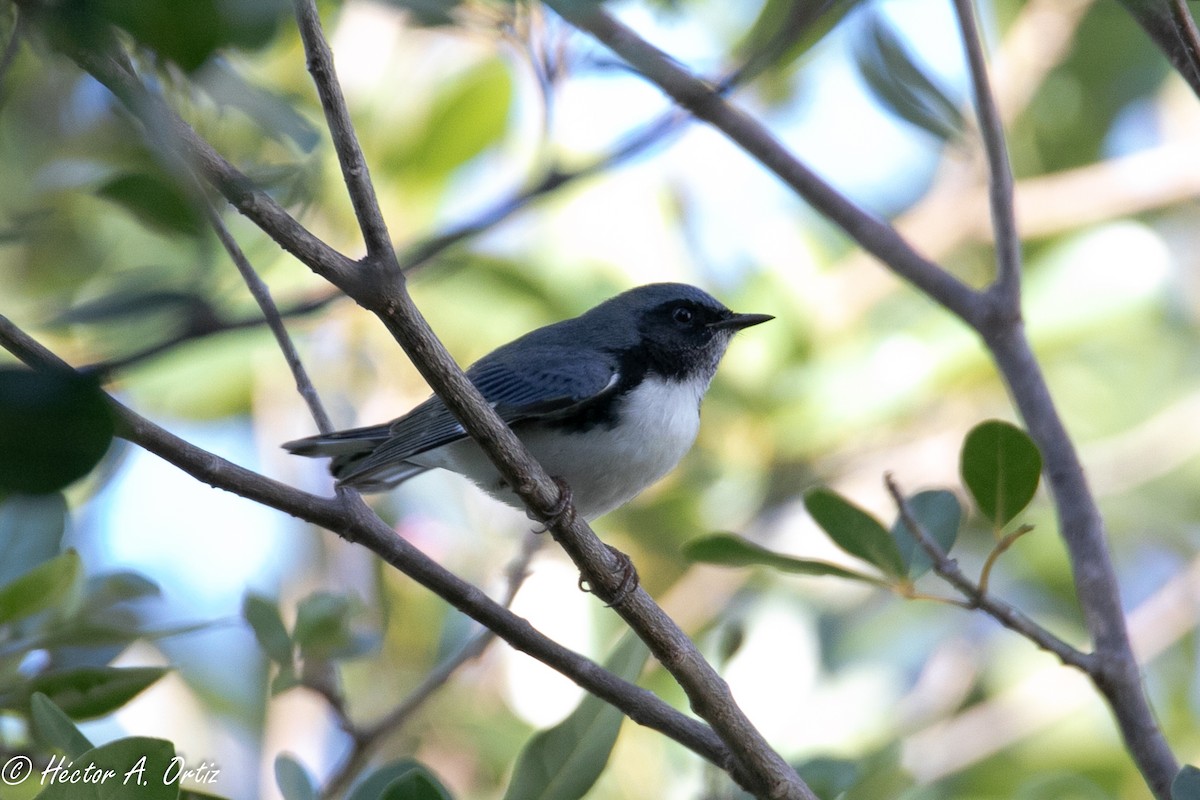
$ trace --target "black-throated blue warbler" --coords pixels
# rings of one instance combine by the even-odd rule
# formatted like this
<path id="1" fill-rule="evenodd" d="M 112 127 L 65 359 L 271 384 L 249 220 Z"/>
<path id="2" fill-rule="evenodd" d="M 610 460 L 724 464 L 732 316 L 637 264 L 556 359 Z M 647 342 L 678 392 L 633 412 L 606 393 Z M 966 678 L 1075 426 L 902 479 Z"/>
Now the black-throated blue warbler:
<path id="1" fill-rule="evenodd" d="M 662 283 L 640 286 L 613 297 L 581 315 L 534 330 L 482 357 L 465 373 L 546 470 L 569 485 L 577 512 L 589 520 L 620 506 L 670 471 L 690 448 L 698 432 L 700 403 L 735 331 L 773 319 L 770 315 L 734 313 L 701 289 L 684 284 Z M 495 497 L 518 508 L 523 505 L 440 399 L 434 396 L 392 422 L 291 441 L 283 445 L 289 452 L 311 457 L 332 456 L 330 470 L 340 485 L 368 492 L 385 490 L 434 467 L 463 474 Z"/>

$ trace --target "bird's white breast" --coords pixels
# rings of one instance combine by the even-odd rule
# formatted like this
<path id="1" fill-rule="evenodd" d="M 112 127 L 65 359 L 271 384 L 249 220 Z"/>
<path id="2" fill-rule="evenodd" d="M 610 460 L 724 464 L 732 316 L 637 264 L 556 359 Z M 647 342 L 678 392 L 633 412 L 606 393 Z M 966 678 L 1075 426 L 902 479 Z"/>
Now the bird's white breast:
<path id="1" fill-rule="evenodd" d="M 586 518 L 595 518 L 627 502 L 672 469 L 692 446 L 699 428 L 699 403 L 707 387 L 707 380 L 676 382 L 651 376 L 617 401 L 616 417 L 620 422 L 612 428 L 600 424 L 582 433 L 540 426 L 519 430 L 520 438 L 550 475 L 564 478 L 572 488 L 575 507 Z M 498 473 L 473 443 L 463 441 L 442 449 L 438 463 L 430 466 L 442 466 L 466 475 L 499 499 L 519 506 L 519 501 L 500 483 Z"/>

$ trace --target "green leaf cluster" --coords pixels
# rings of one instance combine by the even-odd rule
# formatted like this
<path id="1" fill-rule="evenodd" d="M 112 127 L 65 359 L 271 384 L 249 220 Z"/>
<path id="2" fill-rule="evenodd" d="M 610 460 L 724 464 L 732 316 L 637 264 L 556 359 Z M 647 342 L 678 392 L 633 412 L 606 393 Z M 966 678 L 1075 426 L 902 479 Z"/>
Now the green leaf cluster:
<path id="1" fill-rule="evenodd" d="M 299 602 L 292 631 L 288 631 L 277 603 L 261 595 L 250 593 L 243 599 L 242 616 L 251 628 L 259 645 L 278 670 L 271 684 L 271 694 L 275 695 L 295 686 L 316 682 L 322 684 L 331 677 L 335 662 L 359 657 L 375 649 L 379 643 L 379 633 L 364 629 L 359 620 L 364 609 L 349 597 L 318 591 Z"/>
<path id="2" fill-rule="evenodd" d="M 948 93 L 920 62 L 880 14 L 871 14 L 867 20 L 865 33 L 856 42 L 855 63 L 865 83 L 878 102 L 891 113 L 940 139 L 953 140 L 960 137 L 965 127 L 965 122 L 957 103 L 949 98 Z"/>
<path id="3" fill-rule="evenodd" d="M 97 747 L 76 727 L 76 721 L 100 718 L 120 709 L 169 672 L 169 667 L 112 667 L 110 662 L 136 640 L 187 632 L 204 626 L 148 627 L 144 620 L 143 604 L 159 595 L 158 586 L 135 572 L 117 571 L 87 577 L 80 556 L 73 550 L 59 551 L 67 520 L 67 505 L 60 494 L 13 495 L 0 502 L 0 546 L 7 557 L 0 562 L 0 709 L 25 722 L 25 750 L 61 767 L 112 769 L 116 775 L 102 783 L 40 781 L 40 773 L 22 782 L 41 788 L 38 798 L 102 798 L 109 800 L 181 797 L 178 783 L 163 779 L 176 754 L 170 742 L 142 737 L 123 738 Z M 135 766 L 145 782 L 121 780 Z"/>
<path id="4" fill-rule="evenodd" d="M 289 6 L 281 0 L 114 0 L 68 0 L 62 3 L 27 5 L 37 11 L 38 23 L 54 43 L 71 53 L 79 49 L 100 49 L 109 44 L 115 26 L 161 58 L 175 63 L 184 70 L 191 71 L 201 66 L 219 50 L 228 47 L 257 48 L 266 44 L 275 33 Z"/>
<path id="5" fill-rule="evenodd" d="M 932 568 L 932 559 L 899 513 L 889 529 L 871 514 L 830 489 L 817 487 L 804 495 L 805 506 L 816 523 L 842 551 L 880 570 L 876 575 L 823 562 L 780 554 L 732 534 L 719 534 L 688 542 L 683 553 L 692 561 L 733 566 L 759 565 L 794 574 L 833 576 L 892 588 L 903 594 L 912 594 L 912 582 Z M 998 531 L 1015 518 L 1032 500 L 1040 480 L 1041 460 L 1037 447 L 1022 430 L 1006 422 L 991 420 L 977 425 L 965 437 L 960 456 L 960 469 L 965 485 L 983 515 L 994 523 Z M 962 511 L 956 496 L 948 490 L 931 490 L 915 494 L 904 501 L 915 522 L 943 554 L 948 554 L 956 543 L 962 521 Z M 1012 542 L 1004 540 L 997 554 Z"/>

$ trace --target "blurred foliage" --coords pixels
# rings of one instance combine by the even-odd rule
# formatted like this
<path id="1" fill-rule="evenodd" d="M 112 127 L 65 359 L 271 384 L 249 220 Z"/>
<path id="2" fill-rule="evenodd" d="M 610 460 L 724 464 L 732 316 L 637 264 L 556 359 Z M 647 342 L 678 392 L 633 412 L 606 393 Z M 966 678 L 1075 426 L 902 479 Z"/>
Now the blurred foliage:
<path id="1" fill-rule="evenodd" d="M 0 490 L 37 494 L 58 491 L 91 472 L 108 450 L 114 434 L 114 420 L 107 401 L 97 381 L 68 371 L 36 371 L 11 367 L 0 367 Z"/>
<path id="2" fill-rule="evenodd" d="M 884 583 L 911 595 L 944 590 L 902 523 L 881 482 L 888 470 L 907 491 L 915 515 L 971 576 L 991 567 L 989 590 L 1073 643 L 1084 636 L 1062 543 L 1020 429 L 984 419 L 1015 416 L 977 342 L 930 303 L 854 253 L 847 240 L 697 125 L 632 162 L 570 184 L 427 263 L 410 283 L 418 304 L 463 364 L 532 328 L 580 312 L 633 283 L 664 279 L 700 282 L 737 310 L 772 312 L 778 319 L 737 339 L 706 400 L 698 445 L 671 476 L 598 526 L 637 563 L 644 585 L 695 633 L 769 737 L 824 798 L 1148 798 L 1096 696 L 1063 689 L 1053 660 L 977 615 L 876 590 Z M 139 520 L 114 515 L 131 457 L 110 446 L 113 421 L 95 384 L 4 366 L 0 388 L 0 751 L 120 763 L 134 752 L 168 762 L 178 752 L 224 765 L 218 781 L 179 796 L 317 797 L 349 747 L 332 704 L 364 728 L 385 716 L 475 632 L 425 590 L 322 534 L 284 521 L 287 544 L 268 548 L 262 526 L 154 486 L 139 493 Z M 317 466 L 285 459 L 275 444 L 312 431 L 282 360 L 264 331 L 240 324 L 258 313 L 172 166 L 160 163 L 161 131 L 145 129 L 68 57 L 82 47 L 123 48 L 133 69 L 223 154 L 320 237 L 353 257 L 363 251 L 286 3 L 272 0 L 0 2 L 0 42 L 17 37 L 0 73 L 0 310 L 76 365 L 95 365 L 106 389 L 172 428 L 230 422 L 257 455 L 254 469 L 321 492 L 329 485 Z M 992 53 L 1019 45 L 1002 98 L 1019 188 L 1047 191 L 1036 211 L 1056 222 L 1027 245 L 1026 320 L 1060 409 L 1102 502 L 1129 609 L 1194 586 L 1200 471 L 1194 421 L 1200 409 L 1198 185 L 1173 188 L 1200 133 L 1197 102 L 1118 3 L 999 0 L 979 8 Z M 340 74 L 397 246 L 404 251 L 457 224 L 479 219 L 543 175 L 598 156 L 665 107 L 661 98 L 534 4 L 394 0 L 321 4 Z M 992 274 L 976 146 L 961 107 L 968 92 L 948 4 L 921 0 L 771 0 L 747 5 L 680 0 L 612 5 L 637 30 L 706 76 L 741 67 L 752 81 L 735 98 L 860 204 L 895 215 L 919 249 L 976 284 Z M 351 782 L 348 797 L 501 798 L 528 775 L 519 754 L 550 738 L 553 754 L 584 751 L 596 784 L 575 787 L 589 798 L 739 796 L 735 788 L 659 735 L 607 719 L 602 743 L 570 734 L 603 710 L 494 647 L 387 737 Z M 338 424 L 379 422 L 418 402 L 428 390 L 377 324 L 345 302 L 317 304 L 327 288 L 232 212 L 229 226 L 282 305 L 320 309 L 291 321 L 307 365 Z M 523 526 L 461 482 L 430 474 L 374 502 L 400 533 L 463 576 L 494 591 Z M 1143 670 L 1163 726 L 1181 759 L 1200 755 L 1200 652 L 1194 624 L 1156 616 L 1153 602 L 1134 622 L 1156 646 Z M 578 595 L 556 555 L 540 555 L 516 610 L 593 657 L 607 651 L 619 627 L 610 613 Z M 243 537 L 183 587 L 176 564 L 125 563 L 112 543 L 137 522 L 159 539 Z M 1119 157 L 1174 148 L 1133 178 L 1115 169 Z M 654 668 L 641 683 L 682 708 L 687 698 Z M 1083 166 L 1104 180 L 1078 188 L 1063 173 Z M 692 561 L 764 568 L 705 570 Z"/>

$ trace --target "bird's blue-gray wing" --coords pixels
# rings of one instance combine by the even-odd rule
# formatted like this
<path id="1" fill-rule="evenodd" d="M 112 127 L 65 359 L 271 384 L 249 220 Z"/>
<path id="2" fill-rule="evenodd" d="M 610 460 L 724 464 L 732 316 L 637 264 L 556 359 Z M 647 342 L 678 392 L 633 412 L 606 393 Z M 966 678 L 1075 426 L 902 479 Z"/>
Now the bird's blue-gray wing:
<path id="1" fill-rule="evenodd" d="M 505 422 L 512 424 L 533 419 L 550 419 L 570 414 L 615 392 L 619 379 L 617 359 L 602 353 L 555 346 L 525 348 L 516 359 L 505 347 L 478 361 L 466 374 Z M 286 445 L 295 453 L 335 455 L 331 470 L 342 484 L 373 490 L 392 486 L 426 469 L 407 460 L 413 457 L 466 437 L 466 432 L 438 397 L 432 397 L 391 423 L 332 434 Z M 293 446 L 312 441 L 319 447 L 300 448 Z"/>

